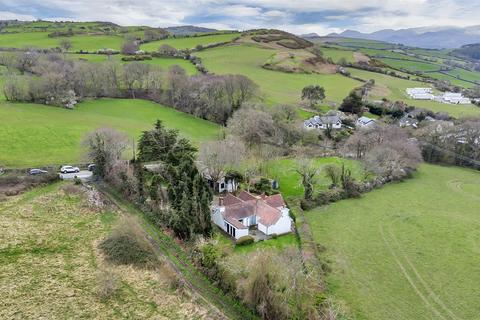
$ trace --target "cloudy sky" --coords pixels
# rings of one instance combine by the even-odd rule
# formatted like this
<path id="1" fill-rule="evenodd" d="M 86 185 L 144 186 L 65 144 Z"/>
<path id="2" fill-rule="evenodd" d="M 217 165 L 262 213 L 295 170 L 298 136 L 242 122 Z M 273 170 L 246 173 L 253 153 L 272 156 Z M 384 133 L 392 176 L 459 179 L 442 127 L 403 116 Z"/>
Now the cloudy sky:
<path id="1" fill-rule="evenodd" d="M 467 26 L 480 24 L 480 1 L 476 0 L 300 0 L 240 0 L 234 1 L 208 0 L 72 0 L 0 0 L 0 19 L 9 19 L 32 20 L 37 19 L 91 21 L 109 21 L 124 25 L 144 25 L 165 27 L 166 26 L 191 24 L 222 29 L 237 29 L 242 30 L 261 27 L 277 28 L 296 33 L 316 32 L 322 34 L 350 29 L 368 32 L 386 28 L 396 29 L 410 27 L 433 26 Z"/>

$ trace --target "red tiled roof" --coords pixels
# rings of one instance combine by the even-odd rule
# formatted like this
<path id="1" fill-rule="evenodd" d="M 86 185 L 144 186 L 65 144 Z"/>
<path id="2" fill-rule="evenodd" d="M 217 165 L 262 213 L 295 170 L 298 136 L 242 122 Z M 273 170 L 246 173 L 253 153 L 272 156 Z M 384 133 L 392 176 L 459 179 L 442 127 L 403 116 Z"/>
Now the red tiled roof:
<path id="1" fill-rule="evenodd" d="M 269 196 L 265 198 L 265 202 L 271 206 L 276 208 L 285 206 L 286 205 L 284 200 L 281 194 L 274 194 L 276 195 Z"/>
<path id="2" fill-rule="evenodd" d="M 282 214 L 278 207 L 284 206 L 285 202 L 280 194 L 268 197 L 263 196 L 258 198 L 243 190 L 238 197 L 228 194 L 224 199 L 225 210 L 223 214 L 225 220 L 239 229 L 241 224 L 238 220 L 246 218 L 253 215 L 257 216 L 259 220 L 263 225 L 268 226 L 275 224 L 280 218 Z"/>
<path id="3" fill-rule="evenodd" d="M 239 195 L 238 194 L 238 198 L 244 201 L 254 200 L 258 199 L 256 197 L 245 191 L 241 191 Z"/>
<path id="4" fill-rule="evenodd" d="M 242 224 L 242 223 L 237 220 L 234 219 L 230 217 L 226 217 L 225 220 L 236 228 L 239 229 L 246 229 L 247 227 Z"/>
<path id="5" fill-rule="evenodd" d="M 265 226 L 269 226 L 275 224 L 280 218 L 282 214 L 281 211 L 269 205 L 265 202 L 260 200 L 257 204 L 257 217 L 259 218 L 259 222 Z"/>
<path id="6" fill-rule="evenodd" d="M 239 203 L 242 203 L 242 200 L 229 193 L 224 197 L 223 202 L 223 204 L 226 206 L 228 206 Z"/>
<path id="7" fill-rule="evenodd" d="M 255 204 L 250 202 L 240 202 L 242 203 L 237 203 L 232 205 L 226 206 L 225 207 L 224 217 L 231 217 L 234 219 L 241 219 L 254 215 L 255 211 Z"/>

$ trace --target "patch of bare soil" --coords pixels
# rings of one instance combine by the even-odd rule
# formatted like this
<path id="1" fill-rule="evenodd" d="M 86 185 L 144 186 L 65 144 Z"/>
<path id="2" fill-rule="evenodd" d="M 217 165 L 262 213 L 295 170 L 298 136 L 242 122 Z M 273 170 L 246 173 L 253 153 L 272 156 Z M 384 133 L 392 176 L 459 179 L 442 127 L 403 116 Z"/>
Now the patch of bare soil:
<path id="1" fill-rule="evenodd" d="M 390 95 L 391 94 L 391 90 L 387 87 L 383 85 L 375 84 L 373 88 L 370 92 L 370 95 L 374 97 L 386 97 Z"/>
<path id="2" fill-rule="evenodd" d="M 353 53 L 353 56 L 355 60 L 355 62 L 360 63 L 368 63 L 370 60 L 370 58 L 364 54 L 356 51 L 356 52 Z"/>

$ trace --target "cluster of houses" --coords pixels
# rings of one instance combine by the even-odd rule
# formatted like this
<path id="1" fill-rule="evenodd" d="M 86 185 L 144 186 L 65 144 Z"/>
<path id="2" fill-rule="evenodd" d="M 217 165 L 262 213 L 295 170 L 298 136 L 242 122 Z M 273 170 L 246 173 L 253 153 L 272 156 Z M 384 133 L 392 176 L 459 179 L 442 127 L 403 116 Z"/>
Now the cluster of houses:
<path id="1" fill-rule="evenodd" d="M 406 88 L 406 92 L 412 99 L 419 100 L 431 100 L 443 103 L 452 104 L 471 104 L 471 99 L 463 96 L 462 93 L 446 92 L 442 95 L 437 96 L 433 94 L 432 88 Z"/>

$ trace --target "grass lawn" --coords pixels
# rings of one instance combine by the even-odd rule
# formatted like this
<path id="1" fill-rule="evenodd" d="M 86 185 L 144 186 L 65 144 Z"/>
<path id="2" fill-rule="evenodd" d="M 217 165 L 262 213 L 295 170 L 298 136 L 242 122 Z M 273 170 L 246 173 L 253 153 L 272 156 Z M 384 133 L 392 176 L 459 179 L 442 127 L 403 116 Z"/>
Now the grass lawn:
<path id="1" fill-rule="evenodd" d="M 117 99 L 101 99 L 87 101 L 80 104 L 73 110 L 42 105 L 18 103 L 14 104 L 0 101 L 0 118 L 2 122 L 0 129 L 0 164 L 10 167 L 25 167 L 45 164 L 57 164 L 82 161 L 81 141 L 88 132 L 103 127 L 111 127 L 126 133 L 131 137 L 136 139 L 142 131 L 151 128 L 156 119 L 162 119 L 167 127 L 179 129 L 181 134 L 197 144 L 205 140 L 216 138 L 220 133 L 220 126 L 212 123 L 155 103 L 143 100 Z"/>
<path id="2" fill-rule="evenodd" d="M 234 254 L 242 255 L 251 253 L 257 250 L 263 250 L 261 249 L 280 251 L 286 248 L 294 246 L 298 246 L 298 241 L 295 234 L 291 233 L 279 236 L 276 238 L 253 243 L 248 245 L 235 246 L 231 238 L 216 227 L 215 226 L 216 233 L 215 231 L 214 237 L 219 243 L 220 247 L 232 248 Z"/>
<path id="3" fill-rule="evenodd" d="M 163 44 L 167 44 L 177 49 L 192 49 L 199 45 L 203 45 L 203 46 L 211 44 L 225 42 L 233 40 L 235 38 L 240 36 L 240 33 L 226 33 L 224 34 L 217 34 L 213 35 L 192 37 L 178 38 L 170 38 L 162 40 L 150 42 L 145 44 L 141 45 L 141 49 L 147 51 L 157 51 L 159 47 Z"/>
<path id="4" fill-rule="evenodd" d="M 327 99 L 336 102 L 341 102 L 346 95 L 354 88 L 361 85 L 360 82 L 335 74 L 293 74 L 263 69 L 262 66 L 275 52 L 274 50 L 263 49 L 253 45 L 243 44 L 239 45 L 224 46 L 207 50 L 196 54 L 203 59 L 202 60 L 207 69 L 218 74 L 243 74 L 258 84 L 265 97 L 266 102 L 271 105 L 278 104 L 295 104 L 300 102 L 301 92 L 304 87 L 310 85 L 319 85 L 325 88 Z"/>
<path id="5" fill-rule="evenodd" d="M 270 161 L 267 165 L 268 176 L 279 181 L 281 194 L 286 198 L 298 198 L 303 196 L 303 187 L 301 184 L 300 176 L 296 172 L 297 164 L 296 159 L 286 158 L 288 159 L 282 159 Z M 360 162 L 354 160 L 337 158 L 338 157 L 328 157 L 324 158 L 318 158 L 314 160 L 314 164 L 320 168 L 316 189 L 317 191 L 328 188 L 330 181 L 321 169 L 328 164 L 335 164 L 340 166 L 343 164 L 352 171 L 352 175 L 356 178 L 360 180 L 364 178 L 364 171 Z"/>
<path id="6" fill-rule="evenodd" d="M 45 187 L 36 189 L 23 195 L 14 197 L 0 203 L 0 272 L 2 280 L 0 284 L 0 297 L 2 304 L 0 311 L 0 319 L 70 319 L 74 318 L 91 319 L 202 319 L 208 312 L 201 303 L 193 301 L 188 294 L 179 294 L 169 286 L 169 278 L 161 269 L 155 270 L 138 269 L 128 266 L 118 266 L 106 263 L 97 247 L 97 243 L 108 234 L 117 218 L 118 213 L 109 208 L 103 210 L 89 206 L 85 196 L 77 193 L 66 193 L 63 188 L 68 183 L 59 183 Z M 115 277 L 118 288 L 110 298 L 102 299 L 98 292 L 103 287 L 100 276 L 102 270 L 107 270 Z"/>
<path id="7" fill-rule="evenodd" d="M 480 236 L 480 172 L 461 168 L 436 166 L 423 164 L 414 178 L 401 183 L 392 184 L 364 195 L 359 199 L 344 200 L 306 213 L 315 241 L 327 247 L 326 255 L 331 261 L 332 271 L 328 277 L 328 287 L 333 295 L 347 303 L 356 319 L 477 319 L 479 315 L 480 292 L 477 287 L 480 282 L 480 256 L 479 252 Z"/>

